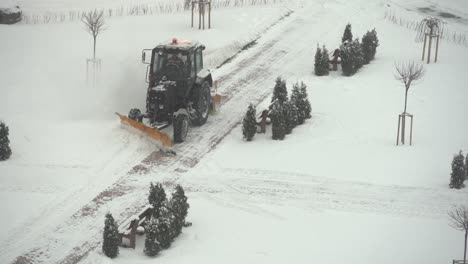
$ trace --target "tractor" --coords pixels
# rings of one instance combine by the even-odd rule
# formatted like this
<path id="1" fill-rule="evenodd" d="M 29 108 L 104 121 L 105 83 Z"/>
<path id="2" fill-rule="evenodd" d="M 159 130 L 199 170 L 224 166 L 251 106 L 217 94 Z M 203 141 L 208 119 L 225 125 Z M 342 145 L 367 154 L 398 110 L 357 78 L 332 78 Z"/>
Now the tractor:
<path id="1" fill-rule="evenodd" d="M 146 96 L 146 110 L 143 114 L 137 107 L 129 111 L 128 118 L 119 114 L 122 122 L 140 130 L 161 142 L 165 147 L 172 146 L 172 142 L 180 143 L 185 141 L 191 125 L 200 126 L 206 123 L 211 109 L 212 111 L 220 101 L 220 96 L 215 93 L 211 72 L 203 66 L 203 52 L 205 46 L 195 41 L 178 41 L 175 37 L 172 41 L 159 44 L 155 48 L 142 50 L 142 62 L 148 64 L 146 74 L 146 81 L 148 85 Z M 165 131 L 172 126 L 173 130 L 169 135 Z"/>

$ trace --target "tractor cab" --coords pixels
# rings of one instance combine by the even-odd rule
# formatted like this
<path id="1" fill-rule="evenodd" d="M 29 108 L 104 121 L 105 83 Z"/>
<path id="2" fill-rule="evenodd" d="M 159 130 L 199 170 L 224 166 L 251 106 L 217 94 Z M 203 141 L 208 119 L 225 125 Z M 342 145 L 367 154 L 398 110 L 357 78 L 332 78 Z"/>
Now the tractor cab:
<path id="1" fill-rule="evenodd" d="M 160 44 L 151 50 L 143 50 L 143 62 L 148 64 L 149 64 L 147 72 L 147 82 L 152 86 L 153 86 L 163 79 L 170 80 L 168 81 L 186 82 L 189 87 L 195 82 L 197 74 L 203 69 L 203 51 L 206 47 L 198 43 L 186 40 L 180 41 L 173 39 L 172 41 Z M 146 55 L 151 51 L 151 60 L 146 62 Z"/>

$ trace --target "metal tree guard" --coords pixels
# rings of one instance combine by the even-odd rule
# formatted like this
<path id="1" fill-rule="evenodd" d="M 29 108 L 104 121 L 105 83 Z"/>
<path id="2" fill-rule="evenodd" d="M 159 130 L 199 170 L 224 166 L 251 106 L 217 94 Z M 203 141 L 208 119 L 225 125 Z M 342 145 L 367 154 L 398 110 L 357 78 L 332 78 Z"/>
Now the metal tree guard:
<path id="1" fill-rule="evenodd" d="M 429 65 L 431 55 L 432 39 L 435 38 L 436 40 L 435 62 L 437 62 L 438 56 L 438 50 L 440 37 L 443 33 L 443 21 L 438 18 L 432 17 L 427 17 L 420 22 L 417 27 L 418 33 L 416 37 L 416 42 L 424 42 L 423 47 L 422 57 L 422 61 L 424 61 L 426 47 L 427 39 L 429 39 L 428 48 L 427 62 Z"/>
<path id="2" fill-rule="evenodd" d="M 211 26 L 211 0 L 192 0 L 191 5 L 192 6 L 191 23 L 192 29 L 194 26 L 194 14 L 195 8 L 198 4 L 199 22 L 199 29 L 205 29 L 205 10 L 207 5 L 208 7 L 208 27 L 210 30 Z"/>
<path id="3" fill-rule="evenodd" d="M 90 87 L 95 88 L 97 84 L 99 81 L 99 77 L 101 70 L 101 59 L 95 58 L 97 59 L 87 59 L 86 62 L 86 83 L 87 87 Z"/>
<path id="4" fill-rule="evenodd" d="M 413 124 L 413 115 L 409 113 L 405 112 L 400 114 L 399 115 L 398 122 L 397 139 L 396 144 L 398 147 L 400 140 L 400 132 L 401 134 L 401 142 L 404 146 L 405 142 L 405 132 L 404 134 L 405 127 L 406 117 L 409 117 L 411 119 L 410 130 L 410 147 L 412 144 Z M 401 125 L 402 123 L 402 127 Z"/>

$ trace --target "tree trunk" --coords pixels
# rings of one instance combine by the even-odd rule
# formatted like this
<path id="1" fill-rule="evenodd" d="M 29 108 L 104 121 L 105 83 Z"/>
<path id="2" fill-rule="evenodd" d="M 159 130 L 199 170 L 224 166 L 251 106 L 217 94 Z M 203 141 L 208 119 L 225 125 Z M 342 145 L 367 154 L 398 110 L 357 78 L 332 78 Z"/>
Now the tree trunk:
<path id="1" fill-rule="evenodd" d="M 402 118 L 402 125 L 401 136 L 401 140 L 402 144 L 405 144 L 405 126 L 406 116 L 407 102 L 407 98 L 408 90 L 410 89 L 406 89 L 405 94 L 405 101 L 404 110 Z"/>
<path id="2" fill-rule="evenodd" d="M 93 47 L 93 60 L 97 59 L 96 58 L 95 54 L 96 56 L 96 36 L 93 37 L 94 42 Z"/>
<path id="3" fill-rule="evenodd" d="M 407 98 L 408 90 L 410 89 L 406 88 L 405 95 L 405 102 L 404 109 L 404 113 L 406 113 L 407 107 Z"/>
<path id="4" fill-rule="evenodd" d="M 465 230 L 465 242 L 464 246 L 465 244 L 464 251 L 464 259 L 463 259 L 465 264 L 466 264 L 466 260 L 467 248 L 467 242 L 468 234 L 468 230 Z"/>

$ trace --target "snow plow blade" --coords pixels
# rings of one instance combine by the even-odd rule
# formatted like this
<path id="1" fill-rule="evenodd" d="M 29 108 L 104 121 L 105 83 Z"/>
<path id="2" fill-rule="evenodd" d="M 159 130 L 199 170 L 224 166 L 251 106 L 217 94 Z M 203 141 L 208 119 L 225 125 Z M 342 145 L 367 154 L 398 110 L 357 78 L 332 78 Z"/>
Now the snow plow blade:
<path id="1" fill-rule="evenodd" d="M 222 97 L 221 95 L 217 93 L 218 81 L 215 81 L 214 84 L 213 88 L 211 91 L 211 109 L 213 113 L 217 111 L 220 107 L 221 105 Z"/>
<path id="2" fill-rule="evenodd" d="M 172 139 L 167 133 L 163 132 L 156 128 L 153 128 L 142 123 L 133 120 L 124 115 L 122 115 L 116 112 L 116 115 L 118 115 L 120 119 L 122 124 L 135 128 L 156 141 L 165 152 L 169 152 L 173 153 L 172 149 L 173 145 L 173 143 Z"/>

